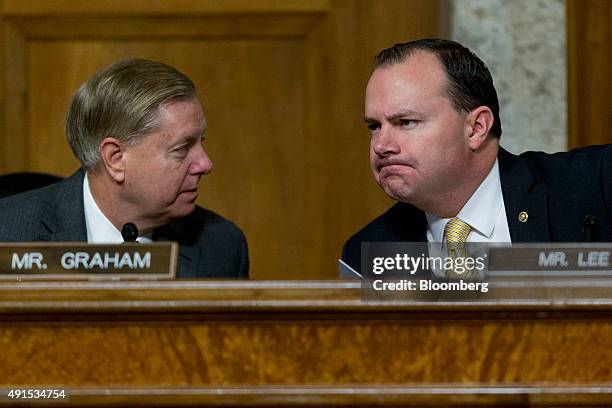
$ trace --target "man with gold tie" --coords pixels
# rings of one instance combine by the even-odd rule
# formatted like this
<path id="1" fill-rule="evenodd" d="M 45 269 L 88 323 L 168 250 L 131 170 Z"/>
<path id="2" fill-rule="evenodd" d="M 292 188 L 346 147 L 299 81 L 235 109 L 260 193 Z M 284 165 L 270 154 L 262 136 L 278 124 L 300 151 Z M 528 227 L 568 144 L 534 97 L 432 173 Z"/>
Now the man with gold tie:
<path id="1" fill-rule="evenodd" d="M 594 241 L 612 241 L 612 145 L 594 146 L 551 155 L 539 152 L 526 152 L 517 157 L 498 146 L 502 132 L 497 95 L 491 75 L 485 64 L 469 49 L 453 41 L 434 39 L 426 39 L 396 45 L 379 53 L 366 90 L 365 121 L 371 133 L 370 160 L 373 175 L 383 190 L 398 203 L 360 230 L 345 243 L 341 259 L 355 269 L 360 270 L 361 242 L 441 242 L 456 247 L 466 242 L 580 242 L 586 239 Z"/>

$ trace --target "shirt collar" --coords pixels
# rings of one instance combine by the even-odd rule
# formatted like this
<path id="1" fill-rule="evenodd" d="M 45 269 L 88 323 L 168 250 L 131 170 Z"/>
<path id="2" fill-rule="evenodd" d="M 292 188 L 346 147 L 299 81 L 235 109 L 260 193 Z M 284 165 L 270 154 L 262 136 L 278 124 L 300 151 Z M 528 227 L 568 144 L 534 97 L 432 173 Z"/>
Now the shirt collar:
<path id="1" fill-rule="evenodd" d="M 497 219 L 503 203 L 503 199 L 498 163 L 497 158 L 489 173 L 457 215 L 457 217 L 469 224 L 473 231 L 487 238 L 492 236 Z M 446 224 L 451 218 L 442 218 L 426 212 L 426 216 L 428 223 L 428 228 L 432 235 L 434 242 L 443 242 L 444 238 L 443 235 Z"/>
<path id="2" fill-rule="evenodd" d="M 83 183 L 83 189 L 84 209 L 88 243 L 95 244 L 106 244 L 123 243 L 124 241 L 120 232 L 101 211 L 91 193 L 88 180 L 88 175 L 86 172 Z M 137 242 L 152 242 L 150 234 L 147 236 L 139 236 Z"/>

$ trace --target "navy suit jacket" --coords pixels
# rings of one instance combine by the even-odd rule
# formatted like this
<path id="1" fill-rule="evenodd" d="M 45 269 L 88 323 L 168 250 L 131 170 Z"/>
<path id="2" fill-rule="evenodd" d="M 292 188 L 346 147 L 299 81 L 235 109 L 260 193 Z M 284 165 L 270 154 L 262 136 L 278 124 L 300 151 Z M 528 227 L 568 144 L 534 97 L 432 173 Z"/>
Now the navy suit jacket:
<path id="1" fill-rule="evenodd" d="M 87 235 L 84 213 L 83 192 L 84 171 L 79 170 L 69 178 L 49 186 L 5 198 L 0 201 L 0 242 L 87 242 Z M 177 277 L 184 278 L 219 278 L 248 277 L 249 260 L 246 240 L 241 230 L 229 221 L 211 211 L 198 207 L 192 214 L 174 223 L 155 229 L 153 233 L 153 241 L 176 241 L 180 244 Z"/>
<path id="2" fill-rule="evenodd" d="M 540 152 L 526 152 L 518 156 L 510 153 L 500 148 L 498 158 L 503 198 L 512 242 L 582 242 L 584 234 L 583 227 L 586 215 L 594 216 L 595 222 L 592 229 L 591 241 L 612 242 L 612 145 L 585 147 L 562 153 L 548 154 Z M 341 258 L 359 272 L 360 268 L 361 242 L 426 242 L 427 221 L 424 212 L 407 203 L 397 203 L 386 212 L 368 224 L 345 243 Z M 517 215 L 524 210 L 528 215 L 527 222 L 520 222 Z"/>

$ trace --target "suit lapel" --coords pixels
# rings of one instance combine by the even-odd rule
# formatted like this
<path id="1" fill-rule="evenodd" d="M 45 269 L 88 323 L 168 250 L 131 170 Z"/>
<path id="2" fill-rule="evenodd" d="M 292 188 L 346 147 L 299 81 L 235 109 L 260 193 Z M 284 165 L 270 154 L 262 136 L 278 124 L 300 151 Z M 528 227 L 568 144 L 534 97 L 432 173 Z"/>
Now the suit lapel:
<path id="1" fill-rule="evenodd" d="M 413 242 L 427 242 L 427 220 L 424 212 L 419 211 L 413 218 L 414 222 L 414 226 L 408 230 L 408 241 Z"/>
<path id="2" fill-rule="evenodd" d="M 499 161 L 502 190 L 506 214 L 512 242 L 545 242 L 550 241 L 550 235 L 548 223 L 548 195 L 546 191 L 538 191 L 538 185 L 537 181 L 525 160 L 500 148 L 498 157 Z"/>
<path id="3" fill-rule="evenodd" d="M 180 243 L 179 248 L 179 256 L 177 277 L 186 278 L 196 277 L 199 267 L 201 255 L 201 250 L 199 246 L 185 244 L 189 239 L 188 220 L 182 220 L 172 224 L 160 227 L 153 231 L 153 241 L 175 241 Z"/>
<path id="4" fill-rule="evenodd" d="M 54 195 L 48 198 L 49 210 L 41 221 L 41 229 L 35 240 L 43 242 L 87 242 L 87 234 L 84 211 L 83 192 L 83 180 L 86 173 L 81 169 L 68 178 L 59 183 Z M 180 245 L 179 252 L 179 271 L 181 277 L 195 277 L 198 270 L 201 253 L 199 246 Z M 153 234 L 153 239 L 161 241 L 177 241 L 184 243 L 189 241 L 189 219 L 156 229 Z"/>
<path id="5" fill-rule="evenodd" d="M 56 233 L 44 234 L 39 235 L 37 239 L 38 241 L 61 242 L 87 242 L 87 232 L 83 233 L 80 228 L 74 228 L 72 229 L 65 229 L 60 231 Z"/>
<path id="6" fill-rule="evenodd" d="M 390 219 L 391 221 L 390 230 L 392 234 L 391 240 L 399 242 L 426 242 L 427 220 L 424 212 L 409 204 L 400 202 L 391 209 Z"/>
<path id="7" fill-rule="evenodd" d="M 41 231 L 37 237 L 37 241 L 68 242 L 87 242 L 87 236 L 84 212 L 83 195 L 83 185 L 84 171 L 80 169 L 67 179 L 59 183 L 54 195 L 49 198 L 49 210 L 44 216 L 41 221 Z"/>

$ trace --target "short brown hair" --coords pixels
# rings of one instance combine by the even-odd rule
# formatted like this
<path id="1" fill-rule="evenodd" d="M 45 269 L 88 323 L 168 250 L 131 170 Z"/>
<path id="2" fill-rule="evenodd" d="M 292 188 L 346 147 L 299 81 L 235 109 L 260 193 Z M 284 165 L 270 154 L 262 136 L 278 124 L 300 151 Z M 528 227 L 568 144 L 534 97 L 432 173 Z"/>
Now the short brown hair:
<path id="1" fill-rule="evenodd" d="M 380 52 L 375 58 L 375 67 L 378 68 L 404 62 L 409 56 L 419 51 L 431 53 L 437 57 L 446 72 L 449 82 L 446 91 L 456 110 L 469 112 L 480 106 L 486 106 L 490 108 L 493 114 L 494 122 L 491 129 L 491 133 L 499 138 L 502 133 L 498 98 L 491 74 L 485 63 L 468 48 L 456 42 L 443 39 L 422 39 L 405 43 L 397 44 Z"/>

